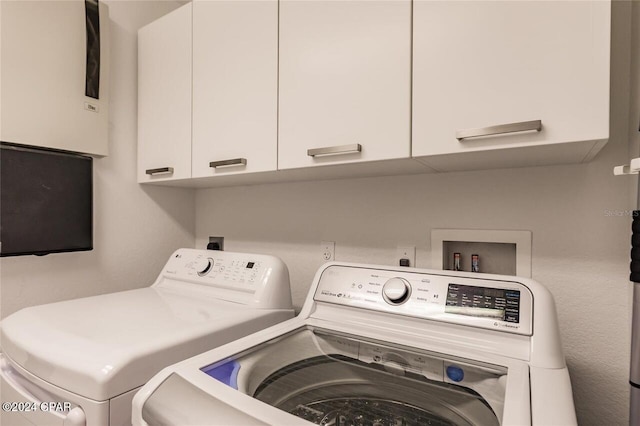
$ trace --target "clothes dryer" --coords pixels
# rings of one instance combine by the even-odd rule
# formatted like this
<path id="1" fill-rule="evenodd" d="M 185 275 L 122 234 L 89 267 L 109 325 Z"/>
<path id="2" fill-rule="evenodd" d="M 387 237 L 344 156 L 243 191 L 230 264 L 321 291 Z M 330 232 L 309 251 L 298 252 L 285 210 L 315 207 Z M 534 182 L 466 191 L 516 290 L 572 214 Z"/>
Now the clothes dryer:
<path id="1" fill-rule="evenodd" d="M 70 426 L 125 425 L 131 423 L 131 402 L 134 394 L 143 384 L 164 367 L 293 317 L 288 271 L 286 266 L 279 258 L 264 255 L 188 249 L 181 249 L 173 253 L 154 284 L 150 287 L 26 308 L 11 315 L 0 323 L 2 351 L 0 355 L 0 377 L 3 405 L 2 423 L 9 425 L 61 425 Z"/>

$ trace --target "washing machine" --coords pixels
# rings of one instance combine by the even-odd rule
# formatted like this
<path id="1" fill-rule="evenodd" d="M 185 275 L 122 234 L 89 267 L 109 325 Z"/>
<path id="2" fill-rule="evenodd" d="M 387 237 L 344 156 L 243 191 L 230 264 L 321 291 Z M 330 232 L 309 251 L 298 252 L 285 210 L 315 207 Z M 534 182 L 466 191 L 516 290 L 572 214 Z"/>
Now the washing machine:
<path id="1" fill-rule="evenodd" d="M 0 357 L 0 376 L 3 406 L 2 425 L 35 425 L 94 426 L 131 424 L 131 403 L 134 394 L 143 384 L 164 367 L 293 317 L 287 266 L 278 258 L 264 255 L 188 249 L 180 249 L 171 255 L 154 284 L 150 287 L 26 308 L 9 316 L 0 323 L 2 353 Z"/>
<path id="2" fill-rule="evenodd" d="M 436 271 L 334 262 L 322 267 L 316 275 L 301 313 L 295 318 L 169 367 L 150 380 L 133 398 L 133 425 L 344 425 L 392 426 L 432 425 L 436 426 L 575 425 L 576 419 L 570 380 L 562 351 L 553 297 L 543 286 L 533 280 L 515 277 L 446 271 Z"/>

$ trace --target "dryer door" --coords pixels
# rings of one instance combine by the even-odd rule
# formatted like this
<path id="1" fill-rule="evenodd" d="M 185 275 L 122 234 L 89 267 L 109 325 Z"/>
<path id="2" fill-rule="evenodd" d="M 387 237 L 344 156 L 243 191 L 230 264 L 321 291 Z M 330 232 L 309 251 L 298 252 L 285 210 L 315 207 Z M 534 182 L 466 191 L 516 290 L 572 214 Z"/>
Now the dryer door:
<path id="1" fill-rule="evenodd" d="M 226 360 L 206 367 L 201 370 L 220 381 L 272 406 L 318 425 L 424 425 L 497 426 L 501 424 L 507 371 L 505 367 L 485 364 L 444 355 L 317 329 L 306 327 Z"/>

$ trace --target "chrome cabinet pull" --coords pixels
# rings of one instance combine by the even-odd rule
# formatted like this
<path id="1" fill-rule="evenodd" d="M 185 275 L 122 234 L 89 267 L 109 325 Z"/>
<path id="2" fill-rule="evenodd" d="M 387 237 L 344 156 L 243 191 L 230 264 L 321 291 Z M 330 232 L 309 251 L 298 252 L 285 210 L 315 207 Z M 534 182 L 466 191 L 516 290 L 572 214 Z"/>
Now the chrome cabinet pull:
<path id="1" fill-rule="evenodd" d="M 326 155 L 344 154 L 351 153 L 361 152 L 363 147 L 359 144 L 350 144 L 348 145 L 344 145 L 327 147 L 310 149 L 307 150 L 307 155 L 312 157 Z"/>
<path id="2" fill-rule="evenodd" d="M 209 165 L 212 168 L 217 168 L 233 166 L 246 166 L 247 162 L 248 161 L 244 158 L 238 158 L 234 159 L 210 162 Z"/>
<path id="3" fill-rule="evenodd" d="M 151 176 L 155 175 L 164 174 L 172 174 L 174 171 L 173 167 L 161 167 L 163 168 L 148 169 L 146 170 L 146 174 Z"/>
<path id="4" fill-rule="evenodd" d="M 530 131 L 541 131 L 542 127 L 542 120 L 535 120 L 533 121 L 519 122 L 473 129 L 456 130 L 456 140 L 461 141 L 471 138 L 486 136 L 503 134 Z"/>

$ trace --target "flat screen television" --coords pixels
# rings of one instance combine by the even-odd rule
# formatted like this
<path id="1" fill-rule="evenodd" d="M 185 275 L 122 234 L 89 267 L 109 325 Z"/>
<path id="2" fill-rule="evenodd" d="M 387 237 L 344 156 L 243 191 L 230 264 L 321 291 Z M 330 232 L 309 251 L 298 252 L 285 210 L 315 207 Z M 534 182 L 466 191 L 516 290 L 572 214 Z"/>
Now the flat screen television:
<path id="1" fill-rule="evenodd" d="M 0 146 L 0 256 L 33 255 L 44 255 L 50 253 L 93 250 L 93 195 L 92 158 L 83 155 L 11 144 L 2 142 Z"/>

